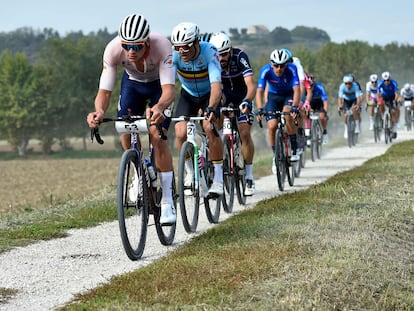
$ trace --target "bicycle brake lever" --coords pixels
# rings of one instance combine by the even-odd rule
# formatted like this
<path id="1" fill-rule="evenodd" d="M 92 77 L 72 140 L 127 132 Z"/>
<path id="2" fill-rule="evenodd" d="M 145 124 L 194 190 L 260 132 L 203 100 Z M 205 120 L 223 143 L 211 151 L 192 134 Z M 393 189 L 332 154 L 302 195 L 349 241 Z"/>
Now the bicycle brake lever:
<path id="1" fill-rule="evenodd" d="M 93 138 L 94 136 L 98 144 L 104 144 L 104 142 L 100 135 L 99 130 L 98 128 L 94 128 L 92 129 L 91 130 L 91 140 L 93 143 Z"/>

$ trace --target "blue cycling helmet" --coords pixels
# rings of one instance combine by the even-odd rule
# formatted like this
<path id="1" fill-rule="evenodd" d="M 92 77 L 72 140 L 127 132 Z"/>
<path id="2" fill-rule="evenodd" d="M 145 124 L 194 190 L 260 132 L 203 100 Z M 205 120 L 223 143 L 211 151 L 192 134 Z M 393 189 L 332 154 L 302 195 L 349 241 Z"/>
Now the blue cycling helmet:
<path id="1" fill-rule="evenodd" d="M 283 51 L 288 55 L 289 61 L 293 61 L 293 57 L 291 51 L 285 48 L 281 48 L 283 49 L 280 49 L 280 51 Z"/>

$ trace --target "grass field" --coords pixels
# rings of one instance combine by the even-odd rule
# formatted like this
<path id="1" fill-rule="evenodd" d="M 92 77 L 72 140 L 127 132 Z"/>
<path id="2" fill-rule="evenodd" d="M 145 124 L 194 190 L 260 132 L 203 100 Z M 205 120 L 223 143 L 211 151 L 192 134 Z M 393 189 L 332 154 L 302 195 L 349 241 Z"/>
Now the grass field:
<path id="1" fill-rule="evenodd" d="M 221 223 L 168 256 L 140 270 L 113 278 L 112 282 L 78 296 L 76 302 L 61 309 L 68 310 L 178 310 L 414 310 L 414 216 L 413 205 L 414 146 L 411 141 L 392 146 L 386 154 L 369 161 L 359 168 L 337 175 L 320 185 L 298 192 L 262 202 L 257 206 Z M 15 209 L 6 207 L 1 213 L 0 249 L 26 244 L 35 240 L 63 236 L 66 229 L 86 226 L 117 218 L 114 206 L 114 178 L 119 158 L 108 159 L 59 159 L 49 160 L 32 172 L 45 178 L 31 183 L 33 189 L 44 186 L 44 180 L 53 181 L 54 185 L 42 189 L 56 199 L 40 194 L 36 205 L 27 199 L 18 205 L 17 197 L 23 198 L 29 191 L 27 181 L 13 187 L 4 182 L 14 194 Z M 23 166 L 20 160 L 0 161 L 10 173 L 14 169 L 27 176 L 36 165 Z M 269 155 L 258 155 L 254 174 L 267 174 L 269 169 Z M 63 173 L 59 174 L 63 166 L 78 176 L 70 183 L 66 180 L 63 186 L 57 186 L 64 178 Z M 4 298 L 13 294 L 5 289 L 0 295 Z M 94 173 L 102 171 L 108 172 L 98 177 Z M 61 193 L 53 189 L 71 189 Z"/>

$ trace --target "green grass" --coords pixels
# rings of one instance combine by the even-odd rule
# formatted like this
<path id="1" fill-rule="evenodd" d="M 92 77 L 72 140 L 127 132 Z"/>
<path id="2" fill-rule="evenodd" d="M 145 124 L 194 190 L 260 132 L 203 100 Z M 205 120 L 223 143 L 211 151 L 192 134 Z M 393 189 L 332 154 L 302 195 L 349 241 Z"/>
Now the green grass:
<path id="1" fill-rule="evenodd" d="M 386 154 L 368 161 L 362 166 L 334 176 L 323 183 L 298 192 L 285 194 L 276 198 L 263 201 L 256 206 L 222 222 L 165 257 L 137 271 L 112 278 L 109 283 L 77 296 L 74 302 L 60 309 L 69 310 L 414 310 L 414 267 L 413 263 L 414 219 L 414 190 L 412 186 L 414 171 L 414 145 L 411 141 L 393 145 Z M 0 232 L 0 249 L 30 243 L 35 239 L 46 239 L 62 236 L 67 229 L 93 225 L 106 220 L 117 219 L 114 203 L 114 190 L 112 186 L 95 197 L 48 209 L 24 210 L 1 220 L 5 227 Z M 255 175 L 268 174 L 270 155 L 257 154 L 255 158 Z M 5 301 L 15 294 L 11 289 L 0 289 L 0 301 Z"/>
<path id="2" fill-rule="evenodd" d="M 283 195 L 273 199 L 263 201 L 253 209 L 245 211 L 219 224 L 204 234 L 197 237 L 168 256 L 134 272 L 115 277 L 109 283 L 78 296 L 72 304 L 61 309 L 66 310 L 257 310 L 414 310 L 414 270 L 413 259 L 414 221 L 412 177 L 414 173 L 414 143 L 407 142 L 392 146 L 386 154 L 369 161 L 362 166 L 334 176 L 325 182 L 302 191 Z"/>

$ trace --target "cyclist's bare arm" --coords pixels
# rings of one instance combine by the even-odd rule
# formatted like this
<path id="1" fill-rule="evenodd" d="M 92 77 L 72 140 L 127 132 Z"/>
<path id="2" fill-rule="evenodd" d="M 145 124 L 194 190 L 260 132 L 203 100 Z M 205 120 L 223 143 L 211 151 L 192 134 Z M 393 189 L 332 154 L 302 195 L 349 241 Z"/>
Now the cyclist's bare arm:
<path id="1" fill-rule="evenodd" d="M 150 110 L 151 112 L 151 116 L 147 115 L 147 118 L 150 118 L 151 123 L 159 124 L 163 122 L 165 119 L 164 111 L 171 105 L 175 98 L 175 85 L 171 84 L 163 84 L 165 85 L 161 85 L 162 91 L 161 97 L 160 98 L 157 104 L 153 106 Z"/>
<path id="2" fill-rule="evenodd" d="M 222 94 L 221 87 L 221 83 L 219 82 L 214 82 L 212 83 L 211 84 L 211 89 L 210 93 L 209 104 L 208 106 L 215 109 L 217 108 L 220 102 Z M 210 116 L 207 116 L 209 121 L 211 121 L 213 117 L 214 119 L 214 114 L 210 114 Z"/>
<path id="3" fill-rule="evenodd" d="M 112 92 L 112 91 L 107 90 L 103 89 L 99 89 L 97 95 L 95 99 L 95 112 L 92 112 L 88 114 L 87 119 L 88 124 L 91 128 L 95 128 L 98 127 L 103 118 L 105 113 L 108 109 Z"/>

